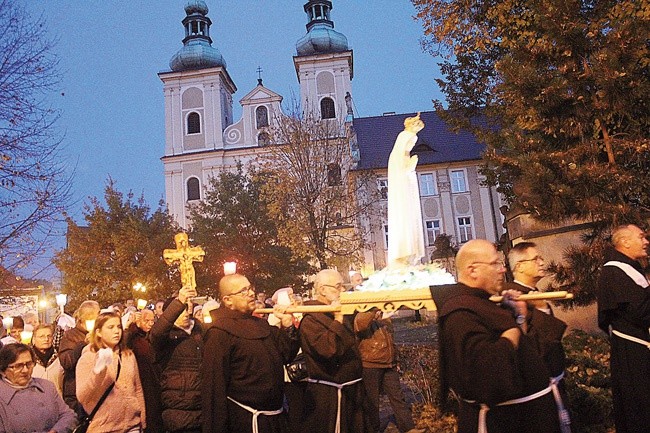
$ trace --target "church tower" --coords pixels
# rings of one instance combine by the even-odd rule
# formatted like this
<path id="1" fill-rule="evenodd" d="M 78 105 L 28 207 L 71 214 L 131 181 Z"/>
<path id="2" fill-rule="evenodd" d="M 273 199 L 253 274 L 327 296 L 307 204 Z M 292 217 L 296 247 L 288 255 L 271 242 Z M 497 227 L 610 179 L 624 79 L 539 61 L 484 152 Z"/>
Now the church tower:
<path id="1" fill-rule="evenodd" d="M 182 21 L 185 32 L 183 46 L 170 60 L 170 71 L 158 73 L 163 83 L 165 106 L 165 153 L 163 158 L 167 206 L 178 223 L 183 227 L 187 226 L 186 204 L 201 199 L 202 192 L 206 175 L 202 156 L 207 152 L 224 149 L 224 130 L 233 123 L 233 95 L 237 89 L 226 69 L 226 63 L 218 49 L 212 46 L 213 41 L 210 35 L 211 20 L 207 16 L 208 8 L 204 0 L 189 0 L 185 7 L 186 16 Z"/>
<path id="2" fill-rule="evenodd" d="M 306 113 L 322 119 L 336 119 L 340 122 L 351 119 L 352 114 L 351 83 L 353 76 L 353 52 L 349 49 L 347 38 L 341 33 L 334 30 L 334 24 L 331 17 L 332 2 L 327 0 L 310 0 L 303 6 L 308 17 L 307 34 L 298 40 L 296 44 L 297 55 L 293 59 L 300 87 L 302 110 Z"/>

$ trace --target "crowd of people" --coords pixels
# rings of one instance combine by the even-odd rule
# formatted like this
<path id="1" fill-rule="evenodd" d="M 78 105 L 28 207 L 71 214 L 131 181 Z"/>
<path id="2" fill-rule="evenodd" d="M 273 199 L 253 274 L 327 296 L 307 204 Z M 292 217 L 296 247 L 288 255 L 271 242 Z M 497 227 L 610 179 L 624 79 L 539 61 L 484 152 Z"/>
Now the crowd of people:
<path id="1" fill-rule="evenodd" d="M 186 286 L 172 297 L 143 310 L 117 305 L 102 309 L 96 301 L 83 301 L 69 320 L 64 317 L 52 325 L 39 323 L 33 314 L 13 318 L 13 326 L 0 342 L 0 432 L 68 432 L 85 421 L 88 432 L 289 433 L 376 433 L 384 430 L 379 414 L 379 394 L 387 394 L 399 432 L 420 433 L 402 390 L 390 315 L 376 309 L 350 316 L 316 309 L 297 315 L 286 310 L 303 300 L 286 287 L 272 297 L 258 296 L 246 275 L 232 274 L 220 279 L 217 299 L 195 308 L 196 289 Z M 520 294 L 534 292 L 545 273 L 545 262 L 535 243 L 517 243 L 506 257 L 515 281 L 504 282 L 505 264 L 492 242 L 472 239 L 461 247 L 456 258 L 458 284 L 430 287 L 438 312 L 442 402 L 452 394 L 457 402 L 458 433 L 490 432 L 569 433 L 571 428 L 563 379 L 565 360 L 561 341 L 566 327 L 546 301 L 518 301 Z M 611 251 L 607 253 L 598 288 L 599 326 L 612 336 L 611 362 L 615 420 L 618 433 L 648 431 L 650 348 L 650 288 L 639 261 L 646 258 L 648 242 L 642 229 L 628 224 L 613 230 Z M 346 287 L 339 271 L 329 269 L 318 272 L 314 280 L 314 298 L 303 303 L 309 306 L 337 306 Z M 34 328 L 30 343 L 20 342 L 20 333 L 27 326 Z M 257 308 L 272 306 L 272 315 L 254 313 Z M 488 299 L 497 294 L 504 296 L 499 304 Z M 353 286 L 361 283 L 356 275 Z"/>

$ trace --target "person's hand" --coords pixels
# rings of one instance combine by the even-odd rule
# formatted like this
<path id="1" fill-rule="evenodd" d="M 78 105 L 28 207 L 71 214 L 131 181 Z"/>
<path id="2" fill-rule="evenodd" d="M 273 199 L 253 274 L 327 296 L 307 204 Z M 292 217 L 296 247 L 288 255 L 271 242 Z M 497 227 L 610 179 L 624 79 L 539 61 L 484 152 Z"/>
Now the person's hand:
<path id="1" fill-rule="evenodd" d="M 521 291 L 513 290 L 504 290 L 501 294 L 503 298 L 500 304 L 512 310 L 515 315 L 520 315 L 527 316 L 527 305 L 526 301 L 518 301 L 515 299 L 522 295 Z"/>
<path id="2" fill-rule="evenodd" d="M 184 304 L 187 302 L 188 298 L 196 297 L 198 295 L 196 289 L 189 287 L 184 287 L 180 289 L 177 299 Z"/>
<path id="3" fill-rule="evenodd" d="M 279 319 L 283 328 L 288 328 L 292 326 L 293 322 L 293 318 L 292 314 L 286 312 L 287 306 L 277 304 L 273 306 L 273 315 Z"/>
<path id="4" fill-rule="evenodd" d="M 511 328 L 505 331 L 501 334 L 501 337 L 503 337 L 509 340 L 513 345 L 515 349 L 518 349 L 519 339 L 521 335 L 521 331 L 520 329 L 515 327 L 516 328 Z"/>
<path id="5" fill-rule="evenodd" d="M 106 367 L 112 364 L 113 358 L 113 350 L 110 348 L 103 348 L 98 350 L 97 357 L 93 371 L 96 375 L 97 374 L 101 373 Z"/>

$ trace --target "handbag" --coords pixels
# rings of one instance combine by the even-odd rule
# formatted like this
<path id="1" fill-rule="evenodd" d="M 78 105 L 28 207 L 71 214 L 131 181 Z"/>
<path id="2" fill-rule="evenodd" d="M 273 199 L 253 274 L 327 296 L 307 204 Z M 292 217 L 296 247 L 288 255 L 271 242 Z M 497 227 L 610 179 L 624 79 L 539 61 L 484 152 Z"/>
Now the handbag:
<path id="1" fill-rule="evenodd" d="M 116 379 L 107 389 L 98 401 L 96 405 L 89 415 L 82 418 L 76 428 L 71 433 L 86 433 L 89 427 L 90 423 L 98 410 L 103 403 L 114 387 L 117 380 L 118 380 L 121 368 L 121 354 L 118 362 L 118 366 L 117 370 Z"/>
<path id="2" fill-rule="evenodd" d="M 303 381 L 309 377 L 307 369 L 306 358 L 302 352 L 297 354 L 293 361 L 286 365 L 286 371 L 289 378 L 292 382 L 298 382 Z"/>

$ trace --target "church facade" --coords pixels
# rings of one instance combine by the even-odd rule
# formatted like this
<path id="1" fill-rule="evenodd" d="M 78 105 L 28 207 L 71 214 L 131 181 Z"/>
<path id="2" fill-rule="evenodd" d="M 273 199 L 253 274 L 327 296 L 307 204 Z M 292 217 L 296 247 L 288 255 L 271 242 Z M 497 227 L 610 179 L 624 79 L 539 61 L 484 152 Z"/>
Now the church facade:
<path id="1" fill-rule="evenodd" d="M 179 224 L 186 228 L 190 225 L 188 206 L 202 198 L 209 178 L 222 170 L 231 170 L 239 163 L 245 166 L 256 161 L 269 143 L 269 130 L 282 112 L 282 96 L 265 87 L 261 81 L 241 99 L 242 115 L 238 120 L 233 119 L 233 98 L 237 88 L 218 49 L 213 46 L 207 7 L 203 0 L 190 0 L 185 7 L 183 47 L 171 58 L 169 71 L 158 73 L 163 84 L 165 107 L 165 150 L 163 158 L 166 200 L 169 210 Z M 300 88 L 300 106 L 325 120 L 331 119 L 343 125 L 353 165 L 348 169 L 372 171 L 379 193 L 377 204 L 361 223 L 370 227 L 367 240 L 370 247 L 363 253 L 364 263 L 358 268 L 365 275 L 386 265 L 387 238 L 391 234 L 386 222 L 386 202 L 388 157 L 395 139 L 403 127 L 403 120 L 414 113 L 355 118 L 352 107 L 353 54 L 344 35 L 335 30 L 331 17 L 332 1 L 310 0 L 302 7 L 308 18 L 307 33 L 298 39 L 293 59 Z M 422 226 L 427 254 L 431 254 L 436 237 L 444 233 L 459 244 L 477 237 L 497 242 L 504 231 L 499 209 L 503 204 L 495 189 L 483 185 L 479 170 L 482 147 L 470 133 L 454 134 L 434 112 L 421 113 L 425 126 L 413 151 L 419 158 L 417 169 L 423 218 Z"/>

